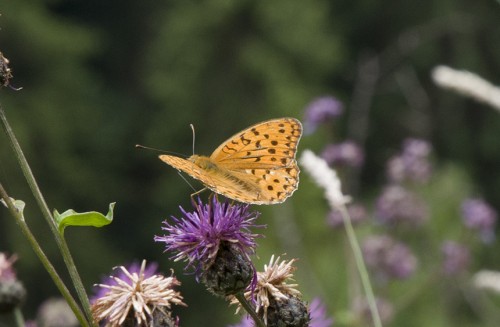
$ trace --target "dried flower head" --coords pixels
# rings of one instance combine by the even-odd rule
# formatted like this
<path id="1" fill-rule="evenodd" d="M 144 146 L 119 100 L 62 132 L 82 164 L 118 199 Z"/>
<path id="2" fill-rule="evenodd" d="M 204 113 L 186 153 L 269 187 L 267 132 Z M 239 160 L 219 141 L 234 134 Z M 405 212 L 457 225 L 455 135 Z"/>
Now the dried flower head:
<path id="1" fill-rule="evenodd" d="M 296 269 L 293 265 L 296 259 L 280 262 L 280 256 L 274 261 L 274 254 L 270 260 L 269 264 L 264 266 L 264 272 L 257 272 L 257 285 L 254 290 L 247 290 L 244 294 L 247 299 L 253 301 L 256 307 L 255 309 L 263 318 L 266 325 L 271 326 L 276 325 L 276 321 L 288 320 L 287 326 L 294 326 L 298 323 L 307 322 L 309 318 L 306 307 L 298 298 L 302 295 L 296 288 L 299 284 L 289 284 L 286 282 L 293 279 L 293 273 Z M 231 298 L 231 304 L 239 303 L 236 298 Z M 237 312 L 242 308 L 239 306 Z"/>
<path id="2" fill-rule="evenodd" d="M 325 191 L 325 196 L 328 201 L 331 208 L 333 209 L 342 207 L 350 201 L 350 197 L 343 194 L 341 190 L 341 182 L 337 175 L 336 171 L 330 168 L 325 160 L 317 156 L 310 150 L 307 149 L 302 152 L 300 162 L 304 168 L 312 177 L 318 186 L 322 187 Z"/>
<path id="3" fill-rule="evenodd" d="M 490 290 L 496 293 L 500 293 L 500 272 L 496 271 L 488 270 L 482 270 L 474 274 L 473 279 L 473 283 L 477 288 L 482 289 Z"/>
<path id="4" fill-rule="evenodd" d="M 127 322 L 134 326 L 150 326 L 154 319 L 157 319 L 153 316 L 159 312 L 163 314 L 161 319 L 170 318 L 170 309 L 172 304 L 179 305 L 185 305 L 182 301 L 182 296 L 172 288 L 181 284 L 174 276 L 167 277 L 157 274 L 148 277 L 145 275 L 146 267 L 146 262 L 144 259 L 139 272 L 131 272 L 122 266 L 114 269 L 119 269 L 122 277 L 112 276 L 110 277 L 112 281 L 110 284 L 99 284 L 98 286 L 107 290 L 102 296 L 94 300 L 92 306 L 92 314 L 95 321 L 98 322 L 105 320 L 107 327 L 123 326 Z"/>
<path id="5" fill-rule="evenodd" d="M 500 88 L 491 84 L 491 83 L 478 75 L 467 71 L 458 70 L 445 66 L 441 65 L 436 67 L 432 71 L 432 77 L 435 83 L 442 88 L 449 89 L 464 96 L 470 97 L 478 101 L 488 104 L 494 108 L 500 111 Z"/>
<path id="6" fill-rule="evenodd" d="M 255 238 L 261 235 L 250 233 L 250 227 L 263 227 L 254 223 L 259 214 L 249 211 L 249 205 L 233 204 L 218 201 L 217 197 L 213 197 L 210 203 L 203 204 L 199 198 L 195 206 L 195 211 L 189 212 L 180 207 L 183 217 L 181 218 L 172 217 L 173 223 L 164 221 L 162 229 L 169 234 L 162 236 L 156 236 L 154 241 L 166 243 L 166 251 L 171 251 L 175 253 L 172 257 L 175 261 L 183 260 L 188 262 L 186 269 L 194 267 L 197 277 L 213 263 L 222 244 L 226 242 L 239 249 L 241 253 L 247 257 L 255 252 L 256 243 Z"/>

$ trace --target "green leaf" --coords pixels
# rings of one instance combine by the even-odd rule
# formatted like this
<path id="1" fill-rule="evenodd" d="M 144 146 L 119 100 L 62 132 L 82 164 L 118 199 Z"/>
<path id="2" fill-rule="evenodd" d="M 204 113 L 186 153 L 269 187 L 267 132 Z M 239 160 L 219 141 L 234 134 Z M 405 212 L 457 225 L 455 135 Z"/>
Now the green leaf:
<path id="1" fill-rule="evenodd" d="M 10 199 L 17 211 L 21 216 L 24 221 L 24 216 L 23 212 L 25 207 L 25 202 L 21 200 L 18 200 L 11 198 Z M 0 202 L 6 207 L 8 207 L 7 203 L 3 200 L 5 199 L 0 199 Z"/>
<path id="2" fill-rule="evenodd" d="M 80 213 L 73 211 L 75 210 L 70 209 L 60 214 L 54 209 L 54 218 L 58 225 L 59 231 L 62 235 L 64 233 L 64 229 L 68 226 L 88 226 L 101 227 L 107 225 L 111 223 L 113 219 L 113 211 L 115 204 L 115 202 L 109 204 L 109 210 L 106 216 L 98 212 L 94 211 Z"/>

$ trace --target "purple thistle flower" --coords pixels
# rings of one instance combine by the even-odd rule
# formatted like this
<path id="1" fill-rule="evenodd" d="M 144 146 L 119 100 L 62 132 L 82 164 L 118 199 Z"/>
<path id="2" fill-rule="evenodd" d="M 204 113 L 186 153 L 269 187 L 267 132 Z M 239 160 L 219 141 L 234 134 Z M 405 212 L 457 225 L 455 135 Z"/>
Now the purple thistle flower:
<path id="1" fill-rule="evenodd" d="M 428 219 L 428 209 L 424 201 L 414 193 L 407 190 L 401 186 L 393 185 L 385 188 L 377 200 L 376 204 L 375 215 L 378 221 L 382 223 L 389 224 L 406 223 L 412 226 L 416 226 L 420 225 Z"/>
<path id="2" fill-rule="evenodd" d="M 196 265 L 195 272 L 198 277 L 203 269 L 211 265 L 216 257 L 222 242 L 228 242 L 248 258 L 250 254 L 254 254 L 256 245 L 255 238 L 261 236 L 250 232 L 250 227 L 264 227 L 253 223 L 260 213 L 249 211 L 249 205 L 233 204 L 226 202 L 222 203 L 214 196 L 210 203 L 203 204 L 199 198 L 195 206 L 195 211 L 189 212 L 180 207 L 183 217 L 177 218 L 172 216 L 173 224 L 164 220 L 162 229 L 169 234 L 162 236 L 155 236 L 155 241 L 166 243 L 166 251 L 176 252 L 172 257 L 175 261 L 183 260 L 188 262 L 186 269 L 191 268 Z"/>
<path id="3" fill-rule="evenodd" d="M 352 141 L 346 141 L 336 144 L 330 144 L 325 147 L 321 155 L 322 158 L 330 165 L 336 164 L 349 166 L 354 167 L 359 167 L 363 164 L 364 160 L 364 156 L 363 151 L 360 146 L 356 143 Z"/>
<path id="4" fill-rule="evenodd" d="M 310 317 L 311 319 L 309 325 L 311 327 L 331 327 L 334 322 L 333 318 L 327 316 L 326 310 L 326 306 L 324 304 L 318 297 L 312 300 L 309 306 Z"/>
<path id="5" fill-rule="evenodd" d="M 249 315 L 244 315 L 239 323 L 238 323 L 234 325 L 230 325 L 227 327 L 253 327 L 255 326 L 254 321 Z"/>
<path id="6" fill-rule="evenodd" d="M 465 246 L 454 241 L 445 241 L 441 247 L 441 251 L 444 257 L 442 267 L 444 274 L 449 276 L 453 275 L 457 275 L 466 270 L 470 262 L 470 253 L 469 249 Z"/>
<path id="7" fill-rule="evenodd" d="M 363 243 L 362 250 L 367 266 L 374 270 L 380 279 L 384 281 L 392 278 L 397 279 L 405 279 L 411 276 L 417 268 L 417 259 L 406 245 L 395 240 L 388 236 L 369 236 Z"/>
<path id="8" fill-rule="evenodd" d="M 429 156 L 432 149 L 431 145 L 426 141 L 418 139 L 408 138 L 403 143 L 403 149 L 402 154 L 392 157 L 387 164 L 387 174 L 390 181 L 399 183 L 406 181 L 421 182 L 423 183 L 428 181 L 432 172 L 432 166 L 429 160 Z"/>
<path id="9" fill-rule="evenodd" d="M 325 96 L 314 99 L 306 108 L 304 115 L 304 129 L 306 134 L 310 134 L 314 132 L 319 125 L 327 122 L 340 115 L 343 111 L 343 107 L 342 103 L 335 98 L 331 96 Z"/>
<path id="10" fill-rule="evenodd" d="M 471 229 L 477 230 L 480 232 L 482 239 L 486 242 L 491 242 L 494 238 L 494 228 L 496 223 L 497 217 L 497 212 L 487 203 L 483 200 L 478 198 L 470 198 L 463 201 L 462 206 L 462 214 L 464 222 L 467 227 Z"/>

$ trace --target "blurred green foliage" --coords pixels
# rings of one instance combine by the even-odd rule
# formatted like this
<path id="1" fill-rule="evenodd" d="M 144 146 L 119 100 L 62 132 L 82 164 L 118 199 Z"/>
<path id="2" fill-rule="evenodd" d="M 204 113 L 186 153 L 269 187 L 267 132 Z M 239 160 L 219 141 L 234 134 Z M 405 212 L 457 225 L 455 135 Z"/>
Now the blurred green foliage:
<path id="1" fill-rule="evenodd" d="M 222 299 L 213 298 L 190 276 L 182 275 L 182 265 L 170 262 L 152 236 L 160 233 L 161 220 L 179 213 L 178 205 L 188 206 L 191 189 L 174 171 L 157 160 L 156 153 L 133 149 L 137 143 L 190 155 L 192 139 L 189 123 L 196 127 L 196 153 L 208 154 L 230 135 L 254 123 L 279 116 L 302 117 L 304 106 L 315 97 L 330 93 L 345 102 L 346 114 L 332 127 L 303 138 L 301 145 L 319 151 L 328 141 L 352 138 L 361 143 L 366 151 L 366 163 L 359 175 L 345 175 L 347 192 L 360 201 L 371 203 L 385 181 L 385 161 L 398 150 L 402 139 L 411 135 L 432 141 L 439 175 L 423 192 L 433 209 L 432 225 L 424 239 L 432 240 L 424 260 L 437 260 L 437 245 L 443 237 L 461 233 L 457 206 L 462 197 L 479 193 L 500 210 L 500 174 L 499 113 L 485 106 L 437 88 L 430 82 L 430 69 L 439 64 L 470 70 L 498 84 L 500 73 L 500 5 L 494 1 L 328 1 L 324 0 L 228 1 L 183 1 L 15 0 L 0 3 L 0 50 L 10 60 L 14 75 L 13 86 L 24 88 L 20 91 L 0 90 L 0 100 L 52 210 L 104 211 L 109 202 L 117 202 L 113 224 L 101 229 L 69 229 L 66 234 L 88 289 L 114 266 L 144 258 L 160 262 L 163 272 L 173 267 L 183 284 L 181 290 L 189 307 L 178 310 L 183 326 L 204 326 L 209 316 L 213 321 L 209 326 L 220 326 L 237 320 Z M 298 192 L 283 205 L 257 208 L 263 212 L 261 221 L 270 225 L 260 243 L 257 267 L 262 267 L 272 253 L 300 258 L 296 275 L 307 300 L 319 295 L 339 317 L 350 307 L 346 273 L 346 250 L 342 233 L 324 228 L 327 207 L 322 194 L 303 173 Z M 424 291 L 398 312 L 391 326 L 480 326 L 481 321 L 460 294 L 449 293 L 446 303 L 436 303 L 435 288 Z M 16 267 L 29 292 L 26 315 L 31 317 L 42 300 L 58 293 L 6 211 L 0 210 L 0 251 L 18 252 L 20 259 Z M 12 196 L 27 203 L 25 216 L 61 272 L 65 269 L 19 170 L 5 137 L 0 137 L 0 180 Z M 396 302 L 426 286 L 427 276 L 420 273 L 410 282 L 400 282 L 390 287 L 386 296 Z M 499 270 L 499 256 L 491 247 L 475 249 L 475 270 L 485 267 Z M 419 233 L 401 236 L 412 239 L 423 237 Z M 374 232 L 361 229 L 360 234 Z"/>

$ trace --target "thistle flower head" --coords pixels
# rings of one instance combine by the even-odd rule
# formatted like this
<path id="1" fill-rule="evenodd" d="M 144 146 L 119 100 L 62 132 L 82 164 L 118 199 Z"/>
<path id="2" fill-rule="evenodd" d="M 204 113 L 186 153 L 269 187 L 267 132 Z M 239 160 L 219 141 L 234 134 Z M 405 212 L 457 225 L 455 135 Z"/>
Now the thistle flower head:
<path id="1" fill-rule="evenodd" d="M 173 223 L 164 221 L 162 229 L 168 234 L 161 236 L 156 236 L 154 241 L 166 243 L 165 251 L 171 251 L 175 253 L 172 257 L 175 261 L 183 260 L 188 262 L 186 268 L 194 268 L 198 278 L 203 271 L 213 263 L 222 245 L 229 243 L 247 257 L 255 252 L 256 243 L 254 239 L 260 235 L 250 233 L 250 227 L 264 227 L 254 224 L 259 213 L 249 211 L 249 205 L 233 204 L 218 201 L 214 196 L 210 202 L 204 205 L 199 198 L 194 211 L 189 212 L 180 207 L 182 214 L 181 218 L 172 217 Z"/>
<path id="2" fill-rule="evenodd" d="M 257 313 L 260 312 L 267 326 L 271 309 L 274 317 L 277 311 L 281 311 L 285 310 L 281 304 L 290 304 L 290 307 L 298 307 L 302 306 L 297 301 L 301 294 L 296 288 L 299 284 L 289 284 L 286 282 L 293 279 L 293 273 L 296 269 L 293 265 L 296 259 L 288 261 L 280 261 L 280 256 L 274 261 L 274 254 L 270 260 L 269 264 L 264 266 L 264 272 L 257 272 L 257 284 L 254 290 L 247 290 L 244 294 L 248 300 L 252 300 L 255 304 Z M 235 304 L 239 301 L 234 296 L 231 300 L 231 304 Z M 296 313 L 295 316 L 299 315 L 302 313 Z M 305 305 L 302 305 L 305 310 Z M 240 307 L 236 310 L 239 311 Z M 293 312 L 291 315 L 294 316 Z"/>
<path id="3" fill-rule="evenodd" d="M 185 305 L 182 301 L 182 297 L 179 292 L 174 291 L 174 287 L 181 284 L 174 276 L 166 277 L 156 274 L 148 277 L 145 275 L 146 269 L 146 261 L 144 260 L 138 272 L 132 272 L 121 266 L 114 269 L 120 269 L 120 273 L 115 276 L 110 277 L 111 282 L 108 284 L 99 284 L 98 286 L 107 290 L 102 296 L 94 300 L 91 308 L 93 317 L 96 322 L 106 320 L 106 327 L 115 327 L 124 325 L 125 321 L 135 326 L 149 326 L 156 319 L 155 316 L 159 312 L 164 316 L 159 319 L 171 318 L 169 310 L 173 304 L 178 305 Z"/>

